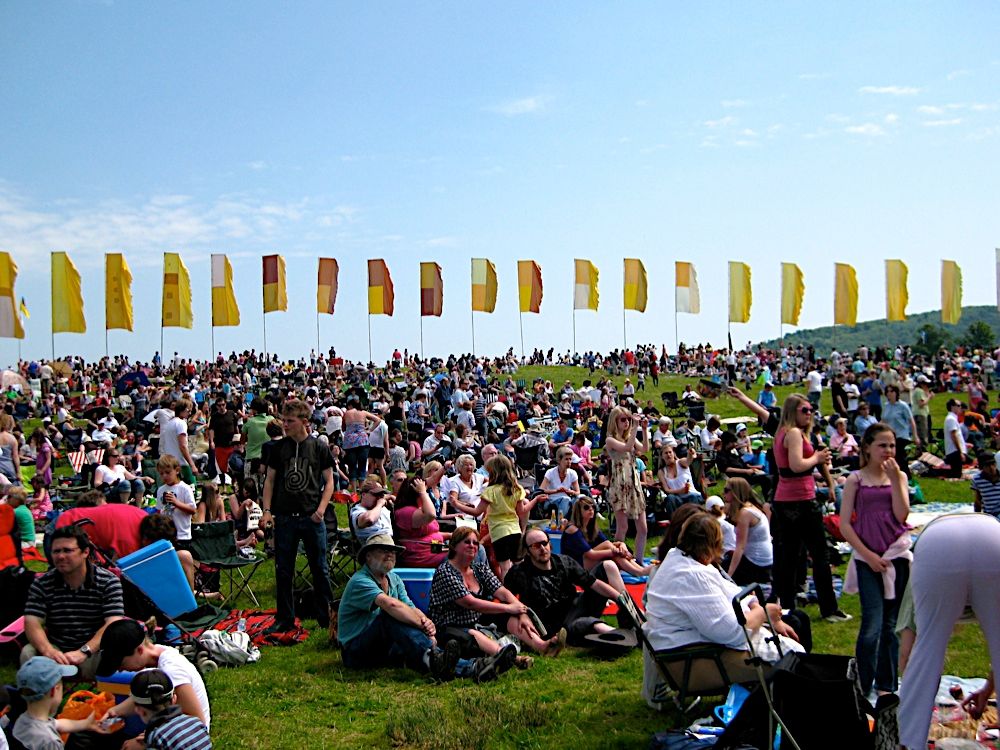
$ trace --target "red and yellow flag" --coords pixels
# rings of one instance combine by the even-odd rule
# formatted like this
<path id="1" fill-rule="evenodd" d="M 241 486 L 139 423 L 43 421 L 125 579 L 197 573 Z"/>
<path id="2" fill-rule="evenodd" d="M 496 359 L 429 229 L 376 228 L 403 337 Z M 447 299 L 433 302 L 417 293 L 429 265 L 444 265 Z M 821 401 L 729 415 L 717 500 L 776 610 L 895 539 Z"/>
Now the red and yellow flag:
<path id="1" fill-rule="evenodd" d="M 394 292 L 393 285 L 388 267 L 383 259 L 370 259 L 368 263 L 368 309 L 370 315 L 385 315 L 392 316 L 394 309 Z"/>
<path id="2" fill-rule="evenodd" d="M 420 267 L 420 286 L 421 316 L 441 316 L 443 300 L 443 284 L 440 264 L 433 262 L 421 262 Z"/>
<path id="3" fill-rule="evenodd" d="M 647 301 L 647 295 L 648 287 L 646 271 L 641 260 L 626 258 L 624 262 L 624 309 L 645 312 Z"/>
<path id="4" fill-rule="evenodd" d="M 528 260 L 518 261 L 518 276 L 520 312 L 526 312 L 539 313 L 543 295 L 542 279 L 540 267 L 536 262 Z"/>
<path id="5" fill-rule="evenodd" d="M 335 258 L 319 258 L 318 269 L 317 300 L 317 312 L 332 315 L 334 311 L 338 288 L 339 265 Z"/>
<path id="6" fill-rule="evenodd" d="M 285 271 L 285 262 L 283 257 L 279 255 L 270 255 L 262 257 L 263 299 L 263 305 L 264 313 L 287 310 L 287 301 Z"/>

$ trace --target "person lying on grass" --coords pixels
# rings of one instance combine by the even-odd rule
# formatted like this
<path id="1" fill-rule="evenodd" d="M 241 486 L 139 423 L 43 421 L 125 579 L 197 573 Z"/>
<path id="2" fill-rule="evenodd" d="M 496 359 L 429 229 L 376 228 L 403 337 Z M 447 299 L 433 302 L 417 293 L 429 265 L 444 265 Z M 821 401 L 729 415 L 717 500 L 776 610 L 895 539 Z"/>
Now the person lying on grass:
<path id="1" fill-rule="evenodd" d="M 389 666 L 404 666 L 420 672 L 428 672 L 435 678 L 444 680 L 461 677 L 483 682 L 494 679 L 514 665 L 517 654 L 517 648 L 511 643 L 490 656 L 470 660 L 460 658 L 460 643 L 454 639 L 439 649 L 436 639 L 436 629 L 431 619 L 413 605 L 402 580 L 394 571 L 397 554 L 403 550 L 388 534 L 378 534 L 367 539 L 358 553 L 358 562 L 362 566 L 350 579 L 342 597 L 338 613 L 338 634 L 344 665 L 355 670 Z"/>

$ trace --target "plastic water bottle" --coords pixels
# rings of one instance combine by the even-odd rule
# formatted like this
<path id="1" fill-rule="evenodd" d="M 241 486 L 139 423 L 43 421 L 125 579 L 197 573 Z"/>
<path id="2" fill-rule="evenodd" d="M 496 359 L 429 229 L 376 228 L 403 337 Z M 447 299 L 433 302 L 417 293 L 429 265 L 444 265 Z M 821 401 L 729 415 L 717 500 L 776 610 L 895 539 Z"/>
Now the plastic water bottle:
<path id="1" fill-rule="evenodd" d="M 240 618 L 237 624 L 237 629 L 236 627 L 237 632 L 243 633 L 246 632 L 247 621 L 246 618 Z"/>

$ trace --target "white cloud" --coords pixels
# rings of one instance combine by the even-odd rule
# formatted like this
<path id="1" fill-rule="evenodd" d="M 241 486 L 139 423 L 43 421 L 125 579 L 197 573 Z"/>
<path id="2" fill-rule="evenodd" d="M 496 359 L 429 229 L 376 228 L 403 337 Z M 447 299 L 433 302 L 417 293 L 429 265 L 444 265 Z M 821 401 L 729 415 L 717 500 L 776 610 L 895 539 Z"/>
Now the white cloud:
<path id="1" fill-rule="evenodd" d="M 849 126 L 845 128 L 845 132 L 856 135 L 860 135 L 868 137 L 876 137 L 885 135 L 885 132 L 882 127 L 874 123 L 865 123 L 865 124 L 854 126 Z"/>
<path id="2" fill-rule="evenodd" d="M 959 69 L 951 72 L 947 74 L 946 78 L 950 81 L 954 80 L 958 78 L 971 75 L 971 71 L 966 69 Z"/>
<path id="3" fill-rule="evenodd" d="M 960 125 L 962 122 L 962 118 L 955 118 L 953 119 L 946 119 L 926 121 L 922 124 L 926 127 L 948 127 Z"/>
<path id="4" fill-rule="evenodd" d="M 485 108 L 489 111 L 509 117 L 517 116 L 539 112 L 546 107 L 548 99 L 543 96 L 531 96 L 518 99 L 509 100 L 492 105 Z"/>
<path id="5" fill-rule="evenodd" d="M 268 166 L 266 162 L 262 160 L 256 160 L 254 161 L 248 162 L 247 166 L 252 170 L 257 171 L 264 170 Z"/>
<path id="6" fill-rule="evenodd" d="M 977 112 L 986 111 L 996 111 L 998 108 L 998 104 L 994 103 L 989 104 L 985 103 L 974 103 L 970 105 L 970 109 Z"/>
<path id="7" fill-rule="evenodd" d="M 723 100 L 720 105 L 724 108 L 738 108 L 743 107 L 747 105 L 746 101 L 742 99 L 734 99 L 730 100 Z"/>
<path id="8" fill-rule="evenodd" d="M 759 146 L 759 142 L 751 140 L 742 139 L 734 142 L 737 147 L 755 147 Z"/>
<path id="9" fill-rule="evenodd" d="M 900 118 L 898 114 L 892 113 L 888 113 L 884 118 L 885 123 L 890 125 L 897 124 Z"/>
<path id="10" fill-rule="evenodd" d="M 425 247 L 432 248 L 451 248 L 459 246 L 460 242 L 460 238 L 453 236 L 441 236 L 428 239 L 423 243 Z"/>
<path id="11" fill-rule="evenodd" d="M 748 137 L 757 137 L 757 132 L 751 129 L 744 129 L 739 133 L 743 136 Z"/>
<path id="12" fill-rule="evenodd" d="M 918 94 L 922 90 L 916 87 L 891 85 L 889 86 L 863 86 L 858 91 L 863 94 L 871 94 L 900 96 L 909 96 Z"/>
<path id="13" fill-rule="evenodd" d="M 934 115 L 940 115 L 944 114 L 944 108 L 939 106 L 927 105 L 922 105 L 917 107 L 917 111 L 923 114 Z"/>
<path id="14" fill-rule="evenodd" d="M 736 123 L 738 119 L 732 116 L 726 116 L 715 120 L 709 120 L 704 122 L 704 125 L 712 129 L 723 128 Z"/>

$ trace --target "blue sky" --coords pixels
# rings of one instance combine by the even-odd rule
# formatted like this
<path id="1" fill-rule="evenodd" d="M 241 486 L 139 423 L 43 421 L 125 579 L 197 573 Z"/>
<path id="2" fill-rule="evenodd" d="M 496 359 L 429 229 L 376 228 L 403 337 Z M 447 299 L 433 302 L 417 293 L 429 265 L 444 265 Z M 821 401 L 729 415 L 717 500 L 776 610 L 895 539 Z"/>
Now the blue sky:
<path id="1" fill-rule="evenodd" d="M 262 347 L 260 255 L 280 251 L 287 259 L 290 309 L 268 315 L 268 349 L 288 358 L 316 346 L 315 286 L 317 256 L 336 256 L 341 268 L 337 313 L 322 318 L 322 344 L 353 358 L 367 357 L 365 259 L 385 257 L 396 285 L 396 316 L 371 318 L 375 357 L 386 357 L 395 345 L 419 348 L 418 263 L 433 260 L 444 267 L 444 316 L 423 319 L 426 354 L 470 349 L 469 258 L 489 257 L 497 264 L 501 291 L 495 315 L 475 314 L 477 352 L 520 350 L 515 260 L 532 257 L 542 265 L 545 292 L 541 315 L 524 315 L 524 346 L 571 346 L 572 258 L 591 258 L 601 271 L 601 310 L 576 314 L 578 346 L 606 350 L 622 344 L 622 257 L 643 258 L 652 286 L 646 314 L 628 313 L 628 341 L 674 344 L 673 261 L 695 262 L 703 295 L 701 316 L 680 315 L 681 340 L 726 341 L 726 261 L 745 260 L 753 269 L 754 302 L 749 324 L 731 326 L 735 343 L 779 333 L 779 263 L 797 261 L 805 273 L 804 328 L 831 322 L 834 261 L 853 263 L 860 277 L 860 320 L 884 316 L 884 258 L 902 258 L 910 267 L 910 313 L 939 308 L 940 259 L 955 259 L 964 270 L 964 304 L 996 303 L 993 248 L 1000 245 L 996 168 L 1000 161 L 1000 6 L 993 3 L 816 4 L 520 3 L 163 3 L 8 0 L 0 4 L 0 249 L 11 251 L 21 270 L 16 290 L 32 311 L 22 352 L 35 357 L 50 353 L 48 253 L 67 250 L 83 273 L 89 333 L 56 335 L 56 354 L 103 355 L 103 253 L 124 252 L 134 274 L 136 331 L 109 333 L 110 350 L 147 358 L 158 348 L 162 252 L 181 252 L 194 279 L 195 330 L 166 329 L 165 349 L 202 357 L 210 355 L 209 254 L 222 251 L 232 258 L 243 325 L 215 331 L 216 349 Z M 16 343 L 0 341 L 0 361 L 16 357 Z"/>

